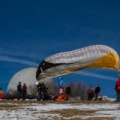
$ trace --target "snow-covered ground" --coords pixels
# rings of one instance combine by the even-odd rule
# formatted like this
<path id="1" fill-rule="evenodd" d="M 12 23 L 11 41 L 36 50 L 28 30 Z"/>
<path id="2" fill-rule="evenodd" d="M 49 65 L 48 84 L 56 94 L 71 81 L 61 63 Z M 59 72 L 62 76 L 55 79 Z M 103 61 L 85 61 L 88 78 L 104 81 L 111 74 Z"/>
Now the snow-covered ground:
<path id="1" fill-rule="evenodd" d="M 0 106 L 9 105 L 7 106 L 12 105 L 10 106 L 14 105 L 18 107 L 14 108 L 9 108 L 9 109 L 5 107 L 5 109 L 0 109 L 0 120 L 52 120 L 56 118 L 62 119 L 62 120 L 66 119 L 66 120 L 79 118 L 84 119 L 99 117 L 114 117 L 115 119 L 116 120 L 120 120 L 120 107 L 119 103 L 84 103 L 74 103 L 76 104 L 69 103 L 65 102 L 67 103 L 48 103 L 44 102 L 38 103 L 37 102 L 33 103 L 19 103 L 15 102 L 15 103 L 4 102 L 0 102 Z M 62 111 L 71 110 L 76 110 L 89 111 L 96 111 L 91 114 L 86 114 L 78 115 L 80 114 L 69 116 L 63 116 L 57 112 L 55 112 L 53 111 L 57 111 L 55 110 L 64 110 Z M 52 110 L 53 112 L 51 112 Z"/>

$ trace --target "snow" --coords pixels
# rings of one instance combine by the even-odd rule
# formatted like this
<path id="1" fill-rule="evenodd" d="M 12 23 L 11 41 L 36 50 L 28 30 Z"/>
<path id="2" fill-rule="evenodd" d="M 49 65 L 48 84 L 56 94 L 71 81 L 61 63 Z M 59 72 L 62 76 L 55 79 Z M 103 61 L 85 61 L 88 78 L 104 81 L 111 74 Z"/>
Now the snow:
<path id="1" fill-rule="evenodd" d="M 44 105 L 41 101 L 41 103 L 22 103 L 11 103 L 7 102 L 4 103 L 0 102 L 0 105 L 6 104 L 10 105 L 16 105 L 18 106 L 17 109 L 13 109 L 9 110 L 9 109 L 0 110 L 0 119 L 8 120 L 39 120 L 37 119 L 46 120 L 51 120 L 56 117 L 64 119 L 70 119 L 79 118 L 84 119 L 98 117 L 115 117 L 116 120 L 119 120 L 120 118 L 120 107 L 118 103 L 113 103 L 115 102 L 109 103 L 88 103 L 73 103 L 75 104 L 69 103 L 44 103 Z M 65 109 L 71 110 L 69 109 L 86 110 L 93 110 L 97 111 L 91 114 L 79 115 L 77 115 L 68 117 L 62 116 L 58 113 L 53 114 L 53 112 L 51 113 L 49 113 L 49 111 L 62 110 L 67 110 Z"/>

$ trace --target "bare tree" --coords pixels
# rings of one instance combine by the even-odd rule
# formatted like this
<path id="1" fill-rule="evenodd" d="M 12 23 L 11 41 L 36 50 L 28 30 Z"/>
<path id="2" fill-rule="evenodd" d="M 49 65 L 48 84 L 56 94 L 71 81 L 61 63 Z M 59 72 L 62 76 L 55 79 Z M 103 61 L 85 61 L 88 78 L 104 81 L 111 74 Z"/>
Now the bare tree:
<path id="1" fill-rule="evenodd" d="M 7 91 L 7 95 L 11 95 L 16 96 L 17 92 L 17 91 L 11 88 Z"/>
<path id="2" fill-rule="evenodd" d="M 78 82 L 72 82 L 70 83 L 71 89 L 71 93 L 70 97 L 74 98 L 75 100 L 75 98 L 83 100 L 86 99 L 87 93 L 86 95 L 87 87 L 84 83 Z"/>
<path id="3" fill-rule="evenodd" d="M 37 88 L 35 84 L 30 84 L 32 85 L 27 86 L 27 94 L 32 95 L 33 95 L 33 96 L 37 94 Z"/>
<path id="4" fill-rule="evenodd" d="M 48 95 L 56 96 L 58 92 L 58 89 L 56 83 L 52 80 L 48 80 L 50 81 L 45 81 L 44 83 L 48 89 L 48 91 L 47 89 Z"/>

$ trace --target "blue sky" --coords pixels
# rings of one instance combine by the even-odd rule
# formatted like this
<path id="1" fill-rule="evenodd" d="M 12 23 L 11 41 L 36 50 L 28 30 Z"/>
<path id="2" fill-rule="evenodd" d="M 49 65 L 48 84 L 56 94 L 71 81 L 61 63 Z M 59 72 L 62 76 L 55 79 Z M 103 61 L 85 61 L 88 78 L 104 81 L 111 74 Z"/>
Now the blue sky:
<path id="1" fill-rule="evenodd" d="M 117 0 L 72 0 L 34 0 L 36 1 L 30 0 L 21 1 L 11 0 L 4 1 L 0 1 L 0 68 L 1 72 L 0 77 L 0 88 L 1 86 L 5 92 L 9 81 L 16 72 L 25 68 L 30 67 L 37 67 L 40 61 L 49 56 L 56 53 L 61 52 L 72 50 L 84 47 L 90 45 L 98 44 L 102 44 L 107 45 L 113 48 L 120 54 L 119 42 L 120 36 L 120 2 Z M 107 95 L 111 97 L 115 97 L 114 85 L 116 80 L 118 76 L 118 72 L 109 70 L 97 69 L 90 69 L 88 70 L 80 71 L 65 77 L 65 81 L 74 80 L 80 80 L 88 85 L 91 84 L 94 86 L 99 83 L 102 89 L 102 94 Z"/>

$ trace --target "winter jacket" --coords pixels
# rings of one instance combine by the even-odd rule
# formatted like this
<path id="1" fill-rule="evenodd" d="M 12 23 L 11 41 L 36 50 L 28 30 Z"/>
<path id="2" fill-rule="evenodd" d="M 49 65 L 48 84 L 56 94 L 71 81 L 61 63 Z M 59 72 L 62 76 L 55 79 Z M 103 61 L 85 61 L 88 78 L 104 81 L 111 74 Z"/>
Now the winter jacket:
<path id="1" fill-rule="evenodd" d="M 68 96 L 69 94 L 70 96 L 71 90 L 70 86 L 66 88 L 65 92 Z"/>
<path id="2" fill-rule="evenodd" d="M 87 94 L 94 94 L 94 89 L 93 88 L 89 88 L 87 91 Z"/>
<path id="3" fill-rule="evenodd" d="M 17 91 L 21 91 L 22 89 L 22 88 L 21 84 L 18 84 L 17 89 Z"/>
<path id="4" fill-rule="evenodd" d="M 23 93 L 26 93 L 27 89 L 26 85 L 23 85 L 22 90 Z"/>
<path id="5" fill-rule="evenodd" d="M 95 89 L 95 93 L 99 93 L 100 91 L 100 87 L 98 85 Z"/>
<path id="6" fill-rule="evenodd" d="M 120 91 L 120 77 L 119 77 L 116 83 L 115 89 L 119 91 Z"/>

